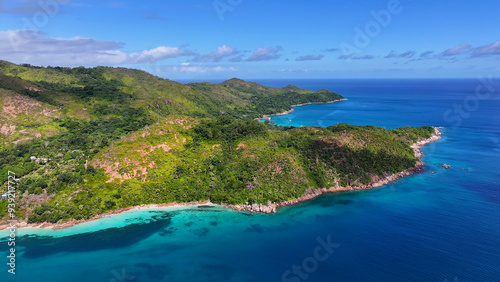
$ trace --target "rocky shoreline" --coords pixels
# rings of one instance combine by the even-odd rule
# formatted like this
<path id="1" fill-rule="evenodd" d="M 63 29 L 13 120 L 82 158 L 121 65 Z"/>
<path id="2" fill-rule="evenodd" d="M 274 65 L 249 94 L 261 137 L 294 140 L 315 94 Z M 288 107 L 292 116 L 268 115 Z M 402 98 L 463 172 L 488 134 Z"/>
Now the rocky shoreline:
<path id="1" fill-rule="evenodd" d="M 435 133 L 429 138 L 421 140 L 411 146 L 414 151 L 416 157 L 419 159 L 415 167 L 410 168 L 396 174 L 393 174 L 377 179 L 366 185 L 356 186 L 340 187 L 322 188 L 308 189 L 301 197 L 287 201 L 274 204 L 270 202 L 266 205 L 259 204 L 247 205 L 234 205 L 223 203 L 221 205 L 237 211 L 256 212 L 272 214 L 270 213 L 276 213 L 278 208 L 297 204 L 302 202 L 307 201 L 326 193 L 331 193 L 347 191 L 364 190 L 383 186 L 401 178 L 421 171 L 424 164 L 420 160 L 422 156 L 421 147 L 424 145 L 441 139 L 442 133 L 438 130 L 443 127 L 434 127 Z M 82 223 L 92 221 L 97 219 L 131 210 L 172 207 L 183 207 L 199 205 L 212 204 L 210 200 L 196 202 L 180 203 L 175 202 L 171 203 L 141 205 L 123 208 L 97 215 L 88 219 L 75 220 L 61 224 L 55 223 L 56 224 L 46 222 L 42 223 L 29 224 L 25 221 L 16 222 L 16 228 L 51 228 L 54 230 L 66 228 Z M 0 223 L 0 230 L 9 228 L 9 223 Z"/>
<path id="2" fill-rule="evenodd" d="M 276 114 L 264 115 L 260 118 L 255 118 L 255 120 L 260 120 L 262 119 L 271 120 L 272 115 L 273 116 L 277 116 L 286 115 L 294 111 L 293 107 L 295 107 L 313 104 L 325 104 L 338 102 L 342 101 L 346 101 L 348 99 L 342 99 L 324 102 L 311 102 L 294 105 L 291 105 L 291 109 L 287 111 L 280 113 Z"/>
<path id="3" fill-rule="evenodd" d="M 415 155 L 419 160 L 415 167 L 410 168 L 396 174 L 391 174 L 373 181 L 366 185 L 342 187 L 321 188 L 309 189 L 301 197 L 287 201 L 278 203 L 269 203 L 266 205 L 259 204 L 247 205 L 238 205 L 222 204 L 225 206 L 238 211 L 269 213 L 276 213 L 278 208 L 297 204 L 309 200 L 326 193 L 331 193 L 347 191 L 364 190 L 380 187 L 386 185 L 403 177 L 408 176 L 421 171 L 424 164 L 420 159 L 422 156 L 421 147 L 424 145 L 441 139 L 442 133 L 438 130 L 443 127 L 434 127 L 435 133 L 429 138 L 421 140 L 411 146 L 414 151 Z"/>

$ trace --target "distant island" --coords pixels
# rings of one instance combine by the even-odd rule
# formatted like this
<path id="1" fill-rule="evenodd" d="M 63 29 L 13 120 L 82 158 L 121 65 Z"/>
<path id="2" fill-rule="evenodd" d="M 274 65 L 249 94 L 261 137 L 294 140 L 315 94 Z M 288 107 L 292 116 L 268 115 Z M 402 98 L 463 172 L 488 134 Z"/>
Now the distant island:
<path id="1" fill-rule="evenodd" d="M 329 90 L 309 91 L 292 86 L 272 88 L 234 78 L 218 84 L 208 83 L 182 84 L 133 69 L 102 67 L 91 68 L 37 67 L 0 61 L 0 192 L 7 192 L 9 171 L 16 174 L 16 215 L 25 226 L 43 223 L 47 226 L 65 227 L 76 223 L 133 208 L 208 203 L 222 204 L 237 210 L 272 213 L 282 206 L 310 199 L 325 192 L 345 191 L 377 187 L 421 169 L 419 146 L 439 139 L 439 129 L 431 127 L 405 127 L 389 130 L 380 127 L 340 124 L 326 128 L 312 127 L 282 127 L 268 121 L 262 122 L 255 120 L 290 111 L 292 106 L 315 103 L 326 103 L 345 100 L 342 96 Z M 8 202 L 0 199 L 0 216 L 6 228 Z"/>

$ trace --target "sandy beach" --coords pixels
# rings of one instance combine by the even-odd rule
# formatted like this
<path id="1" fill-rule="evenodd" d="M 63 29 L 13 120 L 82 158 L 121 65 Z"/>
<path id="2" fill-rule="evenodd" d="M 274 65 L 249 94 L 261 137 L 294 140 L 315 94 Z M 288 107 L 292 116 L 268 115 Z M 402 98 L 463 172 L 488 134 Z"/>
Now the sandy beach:
<path id="1" fill-rule="evenodd" d="M 342 99 L 324 102 L 311 102 L 300 104 L 295 105 L 291 105 L 291 109 L 287 111 L 280 113 L 276 114 L 264 115 L 260 118 L 255 118 L 255 120 L 259 120 L 263 119 L 270 120 L 272 116 L 277 116 L 286 115 L 294 111 L 294 109 L 292 108 L 306 105 L 317 104 L 325 104 L 338 102 L 342 101 L 346 101 L 348 99 Z"/>
<path id="2" fill-rule="evenodd" d="M 422 156 L 421 147 L 424 145 L 441 139 L 442 133 L 439 131 L 440 127 L 434 127 L 435 131 L 433 135 L 429 138 L 421 140 L 411 146 L 414 151 L 415 155 L 419 160 L 415 167 L 410 168 L 398 173 L 385 176 L 374 180 L 366 185 L 357 186 L 337 187 L 308 189 L 301 197 L 287 201 L 278 203 L 272 203 L 269 205 L 256 204 L 250 205 L 234 205 L 223 203 L 220 205 L 239 211 L 269 213 L 276 213 L 278 208 L 297 204 L 314 198 L 326 193 L 331 193 L 348 191 L 363 190 L 381 187 L 401 178 L 421 171 L 424 164 L 420 160 Z M 41 223 L 29 224 L 25 221 L 20 221 L 16 224 L 16 228 L 50 228 L 54 230 L 66 228 L 82 223 L 91 221 L 108 216 L 132 210 L 143 209 L 150 209 L 170 207 L 185 207 L 198 205 L 213 204 L 210 200 L 196 202 L 180 203 L 175 202 L 171 203 L 140 205 L 123 208 L 100 214 L 88 219 L 74 220 L 60 224 L 56 223 Z M 11 225 L 6 222 L 0 224 L 0 231 L 7 228 Z"/>
<path id="3" fill-rule="evenodd" d="M 108 216 L 121 213 L 128 211 L 135 210 L 148 209 L 167 208 L 173 208 L 193 206 L 200 205 L 212 204 L 210 200 L 205 201 L 180 203 L 175 202 L 171 203 L 155 204 L 151 204 L 134 206 L 122 208 L 108 212 L 97 215 L 87 219 L 75 220 L 59 224 L 60 223 L 50 223 L 46 222 L 40 223 L 35 223 L 29 224 L 25 221 L 20 221 L 16 223 L 16 228 L 44 228 L 56 230 L 70 227 L 79 224 L 99 219 Z M 0 224 L 0 230 L 5 229 L 10 227 L 10 223 L 4 222 Z"/>

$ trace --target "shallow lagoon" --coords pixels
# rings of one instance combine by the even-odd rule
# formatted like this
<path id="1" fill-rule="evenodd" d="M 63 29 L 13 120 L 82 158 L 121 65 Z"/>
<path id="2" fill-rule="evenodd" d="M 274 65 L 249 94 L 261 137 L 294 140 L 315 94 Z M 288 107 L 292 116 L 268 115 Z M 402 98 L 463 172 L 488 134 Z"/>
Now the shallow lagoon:
<path id="1" fill-rule="evenodd" d="M 455 128 L 455 122 L 442 115 L 455 104 L 462 104 L 467 96 L 474 96 L 478 80 L 305 80 L 285 81 L 256 81 L 266 85 L 282 87 L 292 83 L 303 88 L 314 89 L 327 88 L 346 96 L 349 100 L 341 103 L 302 106 L 287 116 L 272 117 L 278 124 L 298 126 L 303 125 L 327 126 L 341 122 L 362 125 L 368 124 L 388 127 L 431 125 L 445 127 L 443 140 L 424 146 L 425 171 L 374 190 L 324 195 L 306 203 L 280 209 L 278 213 L 270 215 L 240 213 L 215 205 L 206 205 L 183 208 L 166 208 L 130 211 L 60 230 L 32 229 L 19 229 L 17 233 L 17 264 L 15 277 L 7 273 L 7 266 L 0 274 L 1 281 L 47 281 L 283 281 L 283 275 L 295 265 L 303 268 L 301 274 L 288 274 L 284 278 L 315 281 L 495 281 L 500 275 L 498 264 L 500 260 L 500 164 L 500 118 L 498 113 L 500 85 L 495 85 L 497 91 L 488 100 L 480 101 L 478 107 Z M 311 262 L 316 248 L 329 238 L 337 246 L 325 261 Z M 0 245 L 6 246 L 5 237 L 8 233 L 0 230 Z M 452 165 L 448 171 L 440 166 L 444 163 Z"/>

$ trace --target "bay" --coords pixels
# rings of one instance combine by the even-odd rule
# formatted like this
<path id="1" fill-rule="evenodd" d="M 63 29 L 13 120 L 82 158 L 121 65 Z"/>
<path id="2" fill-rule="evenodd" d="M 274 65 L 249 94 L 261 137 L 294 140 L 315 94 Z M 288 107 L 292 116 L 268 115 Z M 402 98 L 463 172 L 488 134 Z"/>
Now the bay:
<path id="1" fill-rule="evenodd" d="M 271 215 L 240 213 L 215 205 L 208 205 L 169 209 L 134 210 L 61 230 L 18 229 L 16 240 L 16 276 L 9 274 L 5 265 L 0 275 L 0 281 L 500 281 L 500 116 L 500 79 L 494 79 L 492 84 L 484 86 L 485 79 L 309 80 L 257 80 L 261 85 L 283 87 L 289 84 L 312 90 L 326 88 L 345 96 L 349 101 L 297 107 L 291 114 L 271 118 L 277 124 L 291 126 L 328 126 L 340 123 L 380 126 L 390 128 L 405 126 L 443 126 L 444 138 L 424 147 L 425 171 L 373 190 L 325 195 L 299 205 L 283 208 Z M 7 248 L 7 230 L 0 232 L 0 246 Z M 440 166 L 445 163 L 452 166 L 447 170 Z"/>

